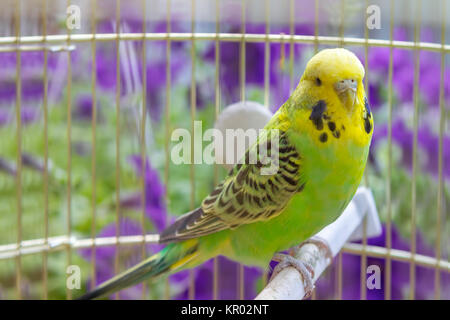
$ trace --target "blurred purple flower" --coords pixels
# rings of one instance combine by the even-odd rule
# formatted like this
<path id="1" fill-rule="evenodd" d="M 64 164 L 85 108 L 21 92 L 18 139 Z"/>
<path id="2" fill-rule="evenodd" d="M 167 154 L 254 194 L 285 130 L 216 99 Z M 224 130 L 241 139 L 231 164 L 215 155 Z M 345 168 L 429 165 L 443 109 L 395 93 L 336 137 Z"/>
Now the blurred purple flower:
<path id="1" fill-rule="evenodd" d="M 392 125 L 392 141 L 400 147 L 402 152 L 402 156 L 401 163 L 409 169 L 413 168 L 412 167 L 413 145 L 413 132 L 407 128 L 406 124 L 400 119 L 396 119 Z"/>
<path id="2" fill-rule="evenodd" d="M 238 100 L 240 95 L 240 43 L 232 42 L 220 42 L 220 80 L 228 103 Z M 245 44 L 245 83 L 252 84 L 260 87 L 264 86 L 265 43 L 250 43 Z M 289 44 L 270 43 L 269 80 L 271 87 L 276 87 L 280 80 L 280 73 L 285 65 L 287 66 L 290 56 L 290 51 Z M 246 24 L 246 33 L 254 33 L 265 34 L 265 24 Z M 215 46 L 212 42 L 210 47 L 206 50 L 203 57 L 206 61 L 215 62 Z M 313 29 L 302 25 L 297 25 L 295 28 L 295 34 L 313 34 Z M 230 29 L 224 32 L 237 33 L 241 33 L 241 25 L 234 23 Z M 289 28 L 272 28 L 270 33 L 280 33 L 289 34 Z M 301 49 L 301 45 L 294 45 L 294 52 L 295 58 L 297 58 Z"/>
<path id="3" fill-rule="evenodd" d="M 218 256 L 219 267 L 218 278 L 218 299 L 238 299 L 238 266 L 240 265 L 222 256 Z M 195 300 L 209 300 L 213 299 L 213 260 L 209 260 L 198 267 L 194 269 L 195 281 Z M 253 299 L 257 293 L 257 281 L 260 280 L 262 274 L 259 268 L 252 267 L 244 267 L 244 299 Z M 169 277 L 171 282 L 180 283 L 185 283 L 186 289 L 176 296 L 176 299 L 184 300 L 188 299 L 189 293 L 189 284 L 188 286 L 189 271 L 183 271 Z"/>
<path id="4" fill-rule="evenodd" d="M 6 109 L 2 108 L 0 108 L 0 126 L 6 125 L 10 120 L 10 111 Z"/>
<path id="5" fill-rule="evenodd" d="M 147 66 L 146 72 L 147 82 L 146 86 L 147 90 L 147 108 L 153 121 L 158 121 L 161 119 L 161 115 L 164 105 L 163 105 L 166 93 L 166 83 L 167 79 L 166 66 L 166 61 L 162 60 L 157 62 L 150 62 Z M 171 85 L 174 86 L 177 82 L 180 75 L 184 68 L 187 66 L 186 61 L 188 61 L 187 57 L 184 52 L 177 52 L 172 49 L 170 71 Z"/>
<path id="6" fill-rule="evenodd" d="M 128 158 L 136 173 L 136 175 L 145 179 L 145 210 L 148 217 L 155 226 L 158 232 L 163 231 L 166 226 L 167 214 L 165 204 L 165 188 L 159 178 L 158 173 L 155 169 L 151 168 L 148 158 L 145 163 L 145 173 L 142 164 L 142 159 L 140 155 L 134 155 Z M 126 201 L 121 204 L 122 208 L 142 208 L 141 199 L 141 194 L 139 193 L 132 196 Z"/>
<path id="7" fill-rule="evenodd" d="M 73 111 L 74 118 L 84 121 L 90 121 L 92 118 L 93 110 L 93 106 L 92 95 L 90 94 L 80 94 L 76 99 Z M 99 107 L 98 109 L 99 104 L 97 102 L 97 121 L 101 118 L 99 112 Z"/>
<path id="8" fill-rule="evenodd" d="M 44 69 L 44 53 L 41 51 L 26 51 L 21 53 L 20 57 L 21 67 L 21 95 L 22 103 L 33 102 L 42 98 L 44 91 L 43 77 Z M 0 103 L 13 103 L 16 97 L 16 66 L 17 57 L 15 52 L 5 52 L 0 54 L 0 70 L 2 70 L 0 77 Z M 49 73 L 49 79 L 58 67 L 58 60 L 59 56 L 55 53 L 50 52 L 48 55 L 47 66 Z M 49 91 L 52 84 L 50 81 L 49 86 Z"/>
<path id="9" fill-rule="evenodd" d="M 160 121 L 165 94 L 166 80 L 166 41 L 155 41 L 150 43 L 146 42 L 147 49 L 146 74 L 146 105 L 151 117 L 155 121 Z M 141 43 L 130 42 L 130 47 L 126 48 L 124 44 L 120 48 L 120 94 L 125 95 L 132 92 L 140 92 L 142 89 L 143 68 L 141 55 L 142 45 Z M 97 46 L 96 63 L 96 68 L 97 80 L 100 88 L 115 94 L 117 77 L 116 70 L 117 59 L 115 43 L 102 43 Z M 186 61 L 190 60 L 185 49 L 185 43 L 173 41 L 171 44 L 170 74 L 172 87 L 176 84 L 182 72 L 187 65 Z M 112 22 L 103 22 L 101 30 L 104 32 L 114 32 Z M 165 32 L 165 23 L 159 23 L 154 27 L 156 32 Z"/>
<path id="10" fill-rule="evenodd" d="M 37 120 L 40 114 L 40 110 L 38 108 L 34 107 L 23 107 L 22 105 L 21 110 L 21 118 L 22 124 L 26 125 L 31 123 Z"/>
<path id="11" fill-rule="evenodd" d="M 17 175 L 16 174 L 16 167 L 14 162 L 12 161 L 7 161 L 9 160 L 2 158 L 4 157 L 0 157 L 0 172 L 5 172 L 3 173 L 13 176 Z"/>
<path id="12" fill-rule="evenodd" d="M 360 299 L 361 257 L 357 255 L 353 255 L 344 253 L 342 261 L 342 283 L 343 285 L 342 298 L 352 300 Z M 395 300 L 408 298 L 405 294 L 409 291 L 410 269 L 409 263 L 391 260 L 391 297 Z M 415 284 L 416 282 L 415 293 L 416 299 L 432 299 L 434 290 L 434 269 L 420 266 L 416 266 L 416 271 Z M 333 264 L 327 274 L 321 277 L 316 285 L 317 295 L 318 299 L 332 299 L 336 290 L 335 286 L 336 282 L 336 264 Z M 384 299 L 385 294 L 384 279 L 386 274 L 385 267 L 385 258 L 379 258 L 367 257 L 367 266 L 376 265 L 381 269 L 381 289 L 366 289 L 367 299 L 372 300 L 377 300 Z M 392 232 L 392 248 L 401 250 L 410 251 L 410 241 L 403 238 L 393 225 Z M 417 235 L 417 253 L 432 256 L 434 255 L 433 250 L 424 240 L 419 232 Z M 449 298 L 448 294 L 450 287 L 450 276 L 442 271 L 441 276 L 441 288 L 444 300 Z M 382 247 L 386 247 L 386 229 L 383 224 L 383 231 L 381 235 L 374 238 L 368 239 L 368 244 Z"/>
<path id="13" fill-rule="evenodd" d="M 426 126 L 424 126 L 419 129 L 418 134 L 418 144 L 423 151 L 424 149 L 426 156 L 426 160 L 423 168 L 437 178 L 439 172 L 438 168 L 439 162 L 439 136 L 433 134 L 430 128 Z M 443 136 L 442 146 L 443 148 L 443 157 L 442 161 L 443 165 L 443 174 L 446 179 L 450 179 L 450 136 Z"/>
<path id="14" fill-rule="evenodd" d="M 440 53 L 425 50 L 420 52 L 419 65 L 419 83 L 418 88 L 421 97 L 427 106 L 437 106 L 439 101 L 441 65 L 440 60 Z M 414 79 L 414 73 L 416 60 L 414 51 L 405 49 L 393 48 L 393 66 L 393 87 L 398 98 L 403 103 L 409 103 L 413 101 Z M 371 105 L 375 108 L 380 104 L 379 95 L 381 86 L 385 86 L 388 72 L 390 52 L 390 48 L 371 48 L 369 51 L 369 68 L 378 80 L 369 87 L 370 92 L 369 96 Z M 394 30 L 394 39 L 404 41 L 409 40 L 408 33 L 405 28 L 398 28 Z M 421 41 L 432 42 L 436 40 L 432 29 L 424 28 L 421 35 Z M 447 98 L 450 94 L 450 81 L 444 82 L 444 93 Z M 450 68 L 444 69 L 444 79 L 450 78 Z"/>

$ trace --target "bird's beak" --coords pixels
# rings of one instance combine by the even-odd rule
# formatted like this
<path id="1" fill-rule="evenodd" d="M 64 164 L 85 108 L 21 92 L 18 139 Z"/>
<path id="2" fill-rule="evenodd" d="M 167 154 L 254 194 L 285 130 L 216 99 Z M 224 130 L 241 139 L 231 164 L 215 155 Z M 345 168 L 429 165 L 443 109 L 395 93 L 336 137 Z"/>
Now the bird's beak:
<path id="1" fill-rule="evenodd" d="M 352 79 L 344 79 L 346 80 L 341 80 L 335 83 L 334 87 L 336 91 L 342 102 L 347 108 L 350 112 L 352 110 L 356 99 L 357 88 L 358 84 L 356 80 Z"/>

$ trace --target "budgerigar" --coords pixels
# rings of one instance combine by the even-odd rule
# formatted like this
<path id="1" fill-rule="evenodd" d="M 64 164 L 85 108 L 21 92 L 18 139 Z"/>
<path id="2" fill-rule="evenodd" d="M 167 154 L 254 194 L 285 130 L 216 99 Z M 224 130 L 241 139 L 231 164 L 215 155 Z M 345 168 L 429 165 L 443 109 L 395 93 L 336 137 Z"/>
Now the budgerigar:
<path id="1" fill-rule="evenodd" d="M 147 279 L 194 267 L 217 255 L 222 255 L 246 265 L 267 267 L 275 253 L 297 245 L 333 221 L 340 215 L 354 195 L 364 173 L 373 130 L 373 119 L 363 87 L 364 69 L 358 58 L 351 52 L 344 48 L 322 50 L 309 61 L 298 85 L 290 97 L 279 109 L 266 126 L 267 132 L 271 129 L 278 129 L 279 162 L 276 173 L 269 175 L 261 174 L 262 164 L 244 162 L 235 166 L 228 175 L 203 201 L 200 207 L 180 217 L 160 235 L 160 243 L 167 245 L 163 250 L 132 268 L 104 283 L 81 298 L 94 298 L 119 290 Z M 247 150 L 246 157 L 258 151 L 261 143 L 267 143 L 269 134 L 261 134 L 255 144 Z"/>

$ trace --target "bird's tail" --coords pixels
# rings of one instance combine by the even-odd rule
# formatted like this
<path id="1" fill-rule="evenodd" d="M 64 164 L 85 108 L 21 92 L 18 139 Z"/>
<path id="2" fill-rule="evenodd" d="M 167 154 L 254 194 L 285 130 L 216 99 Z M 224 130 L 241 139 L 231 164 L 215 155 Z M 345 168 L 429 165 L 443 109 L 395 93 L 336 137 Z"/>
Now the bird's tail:
<path id="1" fill-rule="evenodd" d="M 116 276 L 105 282 L 93 290 L 78 298 L 78 299 L 83 300 L 93 299 L 110 294 L 130 286 L 135 285 L 148 278 L 154 278 L 177 269 L 178 269 L 194 258 L 197 254 L 197 240 L 196 239 L 170 244 L 165 248 L 159 252 L 133 267 Z"/>

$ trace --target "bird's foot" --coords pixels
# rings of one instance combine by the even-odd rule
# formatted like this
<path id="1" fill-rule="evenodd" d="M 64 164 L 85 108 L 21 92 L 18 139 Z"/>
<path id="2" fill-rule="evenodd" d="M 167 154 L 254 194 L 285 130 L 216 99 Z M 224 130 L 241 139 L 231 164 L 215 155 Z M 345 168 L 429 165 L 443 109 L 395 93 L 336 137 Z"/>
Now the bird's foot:
<path id="1" fill-rule="evenodd" d="M 275 278 L 277 274 L 287 267 L 294 267 L 300 273 L 302 277 L 305 290 L 305 295 L 304 299 L 307 299 L 312 293 L 314 289 L 313 279 L 314 277 L 314 271 L 313 267 L 309 264 L 305 262 L 299 260 L 290 255 L 280 253 L 274 254 L 273 260 L 278 261 L 278 265 L 274 269 L 270 281 Z"/>
<path id="2" fill-rule="evenodd" d="M 319 251 L 323 251 L 325 255 L 326 258 L 332 260 L 333 256 L 330 248 L 329 245 L 325 239 L 318 237 L 312 237 L 307 240 L 303 242 L 299 245 L 293 248 L 291 252 L 291 255 L 296 255 L 296 254 L 304 245 L 308 244 L 312 244 L 316 245 L 319 249 Z"/>

